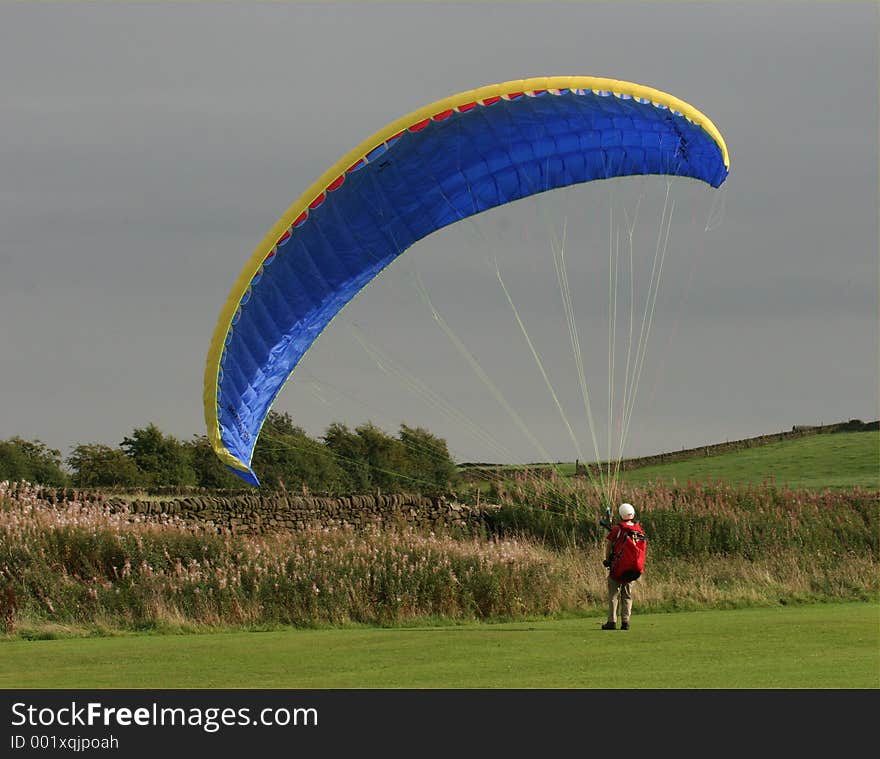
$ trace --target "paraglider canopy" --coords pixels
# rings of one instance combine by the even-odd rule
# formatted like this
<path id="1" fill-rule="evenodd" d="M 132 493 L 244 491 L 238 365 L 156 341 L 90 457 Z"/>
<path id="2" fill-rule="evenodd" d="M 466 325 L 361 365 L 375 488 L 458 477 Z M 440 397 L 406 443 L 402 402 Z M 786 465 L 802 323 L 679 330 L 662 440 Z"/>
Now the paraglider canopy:
<path id="1" fill-rule="evenodd" d="M 460 93 L 424 107 L 387 125 L 341 158 L 300 195 L 257 246 L 234 285 L 220 315 L 208 353 L 204 385 L 204 406 L 208 436 L 216 453 L 231 470 L 251 484 L 260 484 L 250 465 L 256 441 L 272 403 L 305 353 L 338 312 L 368 283 L 416 241 L 449 224 L 517 199 L 579 183 L 624 176 L 654 174 L 689 177 L 717 187 L 728 177 L 729 159 L 725 142 L 712 122 L 692 106 L 664 92 L 628 82 L 592 77 L 548 77 L 507 82 Z"/>

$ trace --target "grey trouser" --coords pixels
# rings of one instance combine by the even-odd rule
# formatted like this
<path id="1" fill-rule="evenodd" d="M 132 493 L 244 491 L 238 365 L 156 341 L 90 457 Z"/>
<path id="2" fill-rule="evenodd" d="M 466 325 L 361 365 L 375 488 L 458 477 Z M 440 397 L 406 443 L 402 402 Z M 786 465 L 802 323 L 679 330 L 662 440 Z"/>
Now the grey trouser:
<path id="1" fill-rule="evenodd" d="M 621 621 L 628 622 L 631 614 L 632 606 L 631 583 L 619 583 L 609 575 L 607 583 L 608 591 L 608 622 L 617 623 L 618 602 L 621 601 Z"/>

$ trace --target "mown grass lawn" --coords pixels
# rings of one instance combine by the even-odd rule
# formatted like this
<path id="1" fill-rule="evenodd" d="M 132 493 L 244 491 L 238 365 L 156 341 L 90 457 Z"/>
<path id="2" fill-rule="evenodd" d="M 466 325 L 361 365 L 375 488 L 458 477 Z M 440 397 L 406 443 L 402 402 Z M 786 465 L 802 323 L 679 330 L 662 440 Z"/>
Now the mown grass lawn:
<path id="1" fill-rule="evenodd" d="M 880 688 L 880 603 L 850 603 L 633 616 L 631 631 L 601 631 L 599 617 L 453 626 L 300 630 L 173 635 L 140 634 L 119 637 L 0 641 L 0 688 L 319 688 L 641 688 L 645 689 L 834 688 Z M 636 666 L 620 667 L 625 659 Z"/>

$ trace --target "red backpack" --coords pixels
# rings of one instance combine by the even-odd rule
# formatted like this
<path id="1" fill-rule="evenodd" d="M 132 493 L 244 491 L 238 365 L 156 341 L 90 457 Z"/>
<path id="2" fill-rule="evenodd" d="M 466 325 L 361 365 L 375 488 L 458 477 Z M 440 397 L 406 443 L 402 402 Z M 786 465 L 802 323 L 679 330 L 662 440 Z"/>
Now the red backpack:
<path id="1" fill-rule="evenodd" d="M 613 543 L 610 570 L 610 576 L 618 582 L 623 583 L 634 581 L 639 578 L 644 570 L 647 545 L 647 538 L 640 525 L 636 523 L 632 524 L 620 523 L 614 528 L 618 531 Z"/>

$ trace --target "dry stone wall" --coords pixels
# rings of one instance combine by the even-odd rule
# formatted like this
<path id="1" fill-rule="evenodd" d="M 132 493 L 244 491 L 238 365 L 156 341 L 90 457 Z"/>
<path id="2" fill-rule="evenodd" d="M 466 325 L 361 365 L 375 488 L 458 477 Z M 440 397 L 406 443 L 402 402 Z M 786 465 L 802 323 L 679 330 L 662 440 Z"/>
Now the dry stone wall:
<path id="1" fill-rule="evenodd" d="M 417 528 L 461 528 L 469 531 L 482 527 L 489 506 L 475 507 L 451 501 L 445 498 L 403 494 L 375 495 L 354 495 L 343 497 L 311 497 L 280 494 L 265 496 L 194 496 L 168 500 L 107 501 L 111 510 L 124 509 L 145 519 L 174 517 L 187 523 L 234 534 L 260 534 L 269 532 L 342 527 L 363 528 L 371 526 L 407 526 Z"/>
<path id="2" fill-rule="evenodd" d="M 475 506 L 460 503 L 445 496 L 427 496 L 416 494 L 373 494 L 321 497 L 281 493 L 255 494 L 223 494 L 200 492 L 174 496 L 155 496 L 137 495 L 124 497 L 105 492 L 14 483 L 4 483 L 3 494 L 11 498 L 61 507 L 71 504 L 127 514 L 140 521 L 181 521 L 188 525 L 237 534 L 260 534 L 269 532 L 342 527 L 363 528 L 371 526 L 407 526 L 417 528 L 462 528 L 469 532 L 484 528 L 488 514 L 500 507 L 490 504 Z"/>

